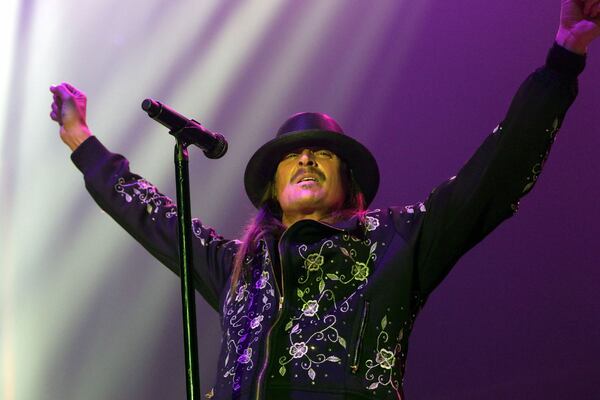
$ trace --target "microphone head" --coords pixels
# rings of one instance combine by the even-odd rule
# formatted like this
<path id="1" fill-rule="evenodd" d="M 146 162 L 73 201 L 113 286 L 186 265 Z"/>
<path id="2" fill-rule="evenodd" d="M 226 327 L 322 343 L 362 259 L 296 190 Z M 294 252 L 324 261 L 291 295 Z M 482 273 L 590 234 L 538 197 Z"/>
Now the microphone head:
<path id="1" fill-rule="evenodd" d="M 152 99 L 148 98 L 142 102 L 141 106 L 143 110 L 147 112 L 149 116 L 153 118 L 154 117 L 160 113 L 161 109 L 162 108 L 160 103 Z"/>
<path id="2" fill-rule="evenodd" d="M 216 141 L 213 147 L 209 150 L 204 150 L 204 154 L 205 154 L 207 158 L 215 159 L 220 158 L 224 156 L 228 149 L 228 143 L 222 135 L 218 133 L 214 133 Z"/>

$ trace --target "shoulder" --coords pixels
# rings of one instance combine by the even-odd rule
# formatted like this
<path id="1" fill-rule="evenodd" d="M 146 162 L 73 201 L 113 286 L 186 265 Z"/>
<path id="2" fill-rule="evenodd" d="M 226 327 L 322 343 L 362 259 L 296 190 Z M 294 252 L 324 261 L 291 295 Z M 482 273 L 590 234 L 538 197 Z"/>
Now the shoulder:
<path id="1" fill-rule="evenodd" d="M 421 202 L 402 206 L 394 206 L 387 208 L 387 213 L 397 233 L 407 240 L 412 234 L 415 228 L 423 218 L 427 211 L 426 205 Z"/>

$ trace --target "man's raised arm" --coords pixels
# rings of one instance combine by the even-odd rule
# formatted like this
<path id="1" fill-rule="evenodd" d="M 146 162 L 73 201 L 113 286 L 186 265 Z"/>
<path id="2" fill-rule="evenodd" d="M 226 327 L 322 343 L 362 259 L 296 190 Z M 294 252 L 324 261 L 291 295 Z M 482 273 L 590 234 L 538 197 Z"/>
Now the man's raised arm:
<path id="1" fill-rule="evenodd" d="M 505 117 L 462 168 L 457 175 L 434 189 L 425 203 L 426 212 L 419 213 L 414 229 L 415 260 L 418 273 L 417 286 L 425 297 L 437 286 L 463 254 L 481 240 L 504 220 L 514 214 L 517 210 L 520 198 L 529 192 L 536 182 L 567 111 L 574 101 L 578 91 L 578 76 L 584 69 L 588 46 L 600 33 L 600 0 L 562 0 L 560 25 L 554 44 L 548 53 L 545 65 L 534 72 L 523 82 L 513 99 Z"/>
<path id="2" fill-rule="evenodd" d="M 77 167 L 83 173 L 86 187 L 98 205 L 104 210 L 155 257 L 176 273 L 179 274 L 179 258 L 177 238 L 177 208 L 173 201 L 159 191 L 154 185 L 129 170 L 129 161 L 122 156 L 108 151 L 91 132 L 86 123 L 86 107 L 87 99 L 84 93 L 66 82 L 50 88 L 54 98 L 52 105 L 51 118 L 58 123 L 60 136 L 64 143 L 72 150 L 71 158 Z M 192 241 L 194 260 L 194 280 L 196 288 L 213 308 L 217 311 L 220 296 L 227 283 L 238 242 L 225 240 L 216 234 L 214 230 L 201 224 L 199 220 L 195 219 L 192 222 Z"/>

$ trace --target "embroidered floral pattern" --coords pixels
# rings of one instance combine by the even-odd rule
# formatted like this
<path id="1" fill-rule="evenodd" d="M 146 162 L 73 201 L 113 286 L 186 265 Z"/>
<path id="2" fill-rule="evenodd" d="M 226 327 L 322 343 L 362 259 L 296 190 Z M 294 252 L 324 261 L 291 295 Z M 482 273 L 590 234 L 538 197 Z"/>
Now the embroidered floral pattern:
<path id="1" fill-rule="evenodd" d="M 226 355 L 222 369 L 224 378 L 229 378 L 233 389 L 238 391 L 241 386 L 241 372 L 253 370 L 255 362 L 256 347 L 262 343 L 265 319 L 275 302 L 275 291 L 273 287 L 272 277 L 267 270 L 272 266 L 264 241 L 261 240 L 257 263 L 254 258 L 249 258 L 244 261 L 247 266 L 258 266 L 252 274 L 252 282 L 244 282 L 239 285 L 234 295 L 228 293 L 223 308 L 223 323 L 225 327 Z"/>
<path id="2" fill-rule="evenodd" d="M 305 260 L 304 265 L 308 271 L 316 271 L 322 266 L 324 262 L 324 257 L 319 254 L 310 254 Z"/>
<path id="3" fill-rule="evenodd" d="M 252 329 L 256 329 L 260 327 L 261 327 L 261 322 L 263 321 L 264 317 L 263 315 L 258 315 L 257 317 L 253 318 L 250 322 L 250 328 Z"/>
<path id="4" fill-rule="evenodd" d="M 317 313 L 319 306 L 318 302 L 315 300 L 309 300 L 303 305 L 302 310 L 304 316 L 310 317 L 314 316 Z"/>
<path id="5" fill-rule="evenodd" d="M 548 157 L 549 153 L 549 149 L 547 149 L 545 153 L 540 155 L 540 162 L 534 164 L 531 170 L 531 174 L 526 178 L 528 182 L 522 190 L 522 194 L 525 194 L 530 191 L 537 181 L 544 165 Z M 551 128 L 546 129 L 546 132 L 549 134 L 551 142 L 554 142 L 555 137 L 558 133 L 560 122 L 558 118 L 554 118 Z M 511 208 L 516 212 L 515 206 Z"/>
<path id="6" fill-rule="evenodd" d="M 289 356 L 283 356 L 279 358 L 279 362 L 280 366 L 279 371 L 280 375 L 285 375 L 287 370 L 286 365 L 294 360 L 301 360 L 300 363 L 301 368 L 306 371 L 309 378 L 314 381 L 316 377 L 316 372 L 313 366 L 321 364 L 325 362 L 341 362 L 340 358 L 334 355 L 328 356 L 321 352 L 315 351 L 317 347 L 310 343 L 326 342 L 339 343 L 342 347 L 346 348 L 346 341 L 340 336 L 338 331 L 334 326 L 337 320 L 336 315 L 326 315 L 323 319 L 324 327 L 310 335 L 307 340 L 294 342 L 293 336 L 300 336 L 303 331 L 299 323 L 294 324 L 290 332 L 290 339 Z M 286 325 L 286 330 L 289 329 Z"/>
<path id="7" fill-rule="evenodd" d="M 242 364 L 245 364 L 252 363 L 252 348 L 246 348 L 238 358 L 237 361 Z"/>
<path id="8" fill-rule="evenodd" d="M 415 208 L 418 208 L 419 211 L 424 212 L 426 211 L 426 207 L 425 207 L 424 203 L 418 203 L 414 205 L 409 205 L 404 207 L 404 212 L 408 213 L 409 214 L 414 214 L 415 212 Z M 450 180 L 454 179 L 456 177 L 452 177 Z"/>
<path id="9" fill-rule="evenodd" d="M 203 247 L 216 239 L 222 238 L 211 228 L 207 228 L 203 226 L 201 222 L 196 218 L 192 218 L 192 232 L 197 239 L 198 237 Z M 176 216 L 176 211 L 175 214 Z"/>
<path id="10" fill-rule="evenodd" d="M 148 214 L 154 214 L 158 213 L 161 207 L 166 208 L 165 217 L 170 218 L 177 215 L 177 213 L 175 205 L 170 198 L 160 193 L 154 185 L 143 179 L 139 179 L 126 184 L 124 177 L 120 177 L 114 187 L 115 191 L 125 198 L 126 202 L 131 203 L 135 197 L 141 203 L 146 205 L 146 210 Z"/>
<path id="11" fill-rule="evenodd" d="M 376 363 L 380 365 L 382 368 L 387 369 L 391 369 L 395 363 L 395 357 L 394 353 L 385 349 L 380 349 L 377 354 L 376 357 Z"/>
<path id="12" fill-rule="evenodd" d="M 129 183 L 125 183 L 125 179 L 120 177 L 114 187 L 115 191 L 125 198 L 126 202 L 131 203 L 136 197 L 141 204 L 145 204 L 147 213 L 152 215 L 156 214 L 160 211 L 161 207 L 166 209 L 164 216 L 169 219 L 177 216 L 177 208 L 170 198 L 160 193 L 155 186 L 143 179 L 136 180 Z M 205 228 L 196 217 L 192 221 L 192 232 L 201 242 L 203 246 L 216 239 L 222 238 L 211 228 Z"/>
<path id="13" fill-rule="evenodd" d="M 390 339 L 389 334 L 386 330 L 390 324 L 388 323 L 387 315 L 382 318 L 380 325 L 380 332 L 377 339 L 377 347 L 374 360 L 368 359 L 365 363 L 367 370 L 365 374 L 365 378 L 368 384 L 367 389 L 371 390 L 375 390 L 382 386 L 388 386 L 394 389 L 400 398 L 399 388 L 400 384 L 395 375 L 396 356 L 401 352 L 401 347 L 400 343 L 403 335 L 403 330 L 400 330 L 396 343 L 387 343 Z"/>
<path id="14" fill-rule="evenodd" d="M 365 218 L 365 229 L 368 231 L 372 231 L 378 228 L 379 226 L 379 221 L 377 218 L 370 216 L 367 215 Z"/>
<path id="15" fill-rule="evenodd" d="M 304 260 L 304 268 L 306 269 L 307 273 L 305 277 L 300 278 L 298 282 L 301 284 L 306 283 L 308 280 L 311 272 L 318 272 L 319 274 L 316 279 L 317 282 L 323 282 L 323 272 L 321 267 L 324 263 L 324 258 L 322 255 L 323 250 L 326 248 L 331 249 L 334 245 L 332 240 L 326 240 L 321 246 L 318 252 L 312 253 L 305 257 L 303 253 L 307 250 L 308 246 L 304 244 L 298 248 L 299 254 Z"/>
<path id="16" fill-rule="evenodd" d="M 305 244 L 298 246 L 298 253 L 304 261 L 303 270 L 297 281 L 296 300 L 299 304 L 299 311 L 288 320 L 284 328 L 288 335 L 290 345 L 287 349 L 287 353 L 279 358 L 279 374 L 284 377 L 293 361 L 292 368 L 300 366 L 312 382 L 317 378 L 317 366 L 324 363 L 339 363 L 347 356 L 346 339 L 340 335 L 337 325 L 343 313 L 349 312 L 351 299 L 361 292 L 368 282 L 373 263 L 377 258 L 376 252 L 378 245 L 369 238 L 363 239 L 347 234 L 343 234 L 338 244 L 329 239 L 316 246 L 316 250 L 307 254 L 309 247 Z M 366 215 L 364 230 L 371 232 L 380 227 L 380 221 L 375 215 Z"/>
<path id="17" fill-rule="evenodd" d="M 290 356 L 291 354 L 293 358 L 301 358 L 308 352 L 308 348 L 305 342 L 300 342 L 298 343 L 293 343 L 289 350 Z"/>
<path id="18" fill-rule="evenodd" d="M 530 181 L 525 185 L 525 186 L 522 191 L 523 195 L 524 194 L 530 191 L 535 184 L 541 172 L 542 166 L 542 162 L 538 163 L 534 164 L 531 170 L 531 175 L 526 179 Z"/>
<path id="19" fill-rule="evenodd" d="M 268 282 L 269 278 L 269 272 L 267 271 L 263 271 L 260 278 L 256 281 L 255 286 L 256 289 L 261 289 L 265 288 Z"/>
<path id="20" fill-rule="evenodd" d="M 367 278 L 369 274 L 369 269 L 366 263 L 360 262 L 355 262 L 352 267 L 352 275 L 355 280 L 360 281 L 365 281 Z"/>
<path id="21" fill-rule="evenodd" d="M 354 258 L 357 257 L 357 253 L 355 249 L 348 250 L 344 247 L 340 247 L 340 251 L 347 257 L 351 259 L 353 263 L 351 269 L 351 273 L 348 278 L 343 274 L 336 276 L 329 276 L 330 279 L 335 280 L 339 280 L 343 283 L 346 284 L 353 280 L 360 281 L 366 281 L 370 273 L 370 270 L 368 265 L 370 261 L 374 261 L 378 258 L 375 252 L 377 248 L 377 242 L 374 243 L 369 246 L 369 253 L 365 260 L 366 261 L 359 261 Z M 362 243 L 365 244 L 370 243 L 370 239 Z"/>

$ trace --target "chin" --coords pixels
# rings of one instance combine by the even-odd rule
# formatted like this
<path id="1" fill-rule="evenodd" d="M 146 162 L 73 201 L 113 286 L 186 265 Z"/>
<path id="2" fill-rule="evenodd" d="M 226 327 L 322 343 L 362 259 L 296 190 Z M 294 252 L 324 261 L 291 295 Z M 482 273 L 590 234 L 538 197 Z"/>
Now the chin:
<path id="1" fill-rule="evenodd" d="M 323 198 L 320 196 L 310 195 L 306 195 L 308 196 L 303 196 L 295 201 L 295 204 L 308 207 L 317 207 L 323 204 Z"/>
<path id="2" fill-rule="evenodd" d="M 297 209 L 318 208 L 323 206 L 324 196 L 318 193 L 311 192 L 307 192 L 300 195 L 296 196 L 287 203 L 293 208 Z"/>

